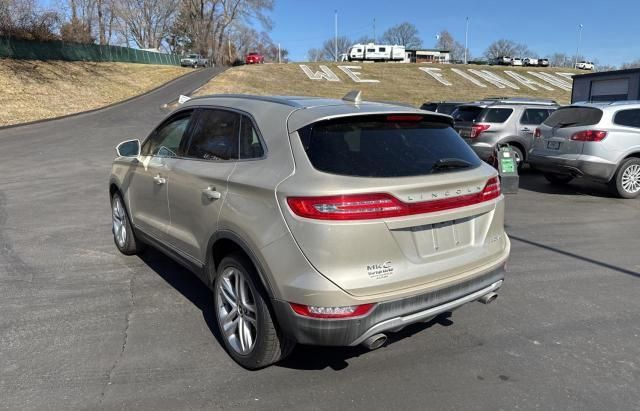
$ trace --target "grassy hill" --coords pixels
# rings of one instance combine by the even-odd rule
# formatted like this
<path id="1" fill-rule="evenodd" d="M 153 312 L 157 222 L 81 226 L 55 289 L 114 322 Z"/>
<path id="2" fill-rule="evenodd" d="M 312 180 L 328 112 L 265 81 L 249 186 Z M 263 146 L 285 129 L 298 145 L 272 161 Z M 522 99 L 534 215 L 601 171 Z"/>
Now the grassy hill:
<path id="1" fill-rule="evenodd" d="M 579 73 L 573 69 L 458 65 L 400 64 L 393 63 L 381 64 L 346 62 L 341 64 L 329 63 L 305 63 L 250 65 L 231 68 L 211 81 L 197 93 L 198 95 L 222 93 L 243 93 L 263 95 L 301 95 L 331 97 L 340 97 L 354 89 L 363 90 L 363 99 L 374 100 L 395 101 L 418 105 L 426 101 L 453 100 L 468 101 L 490 96 L 534 96 L 554 99 L 564 104 L 569 103 L 571 92 L 544 81 L 528 72 L 547 73 L 565 82 L 565 88 L 570 87 L 572 81 L 555 73 Z M 468 71 L 468 69 L 489 71 L 514 84 L 518 90 L 509 87 L 499 88 L 487 81 Z M 340 81 L 311 80 L 299 65 L 305 64 L 313 72 L 320 71 L 319 65 L 325 65 Z M 542 87 L 534 85 L 536 91 L 524 85 L 505 73 L 506 70 L 513 72 L 553 89 L 548 91 Z M 353 69 L 361 79 L 373 79 L 379 82 L 368 82 L 356 83 L 339 66 L 359 66 L 361 69 Z M 452 84 L 447 86 L 419 68 L 440 69 L 441 79 Z M 457 68 L 486 86 L 481 87 L 452 70 Z"/>
<path id="2" fill-rule="evenodd" d="M 145 92 L 185 73 L 191 70 L 173 66 L 162 66 L 126 63 L 104 63 L 0 59 L 0 96 L 2 96 L 2 110 L 0 110 L 0 126 L 13 124 L 54 117 L 101 107 Z"/>

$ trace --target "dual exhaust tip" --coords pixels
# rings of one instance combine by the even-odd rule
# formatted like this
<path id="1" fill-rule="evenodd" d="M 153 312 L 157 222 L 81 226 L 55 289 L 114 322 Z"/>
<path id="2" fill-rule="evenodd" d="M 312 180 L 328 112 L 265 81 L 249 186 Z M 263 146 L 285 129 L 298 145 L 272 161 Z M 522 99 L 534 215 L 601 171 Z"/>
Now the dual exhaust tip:
<path id="1" fill-rule="evenodd" d="M 361 345 L 370 350 L 375 350 L 382 347 L 387 341 L 387 336 L 382 333 L 378 333 L 366 339 Z M 489 304 L 494 301 L 498 298 L 498 294 L 494 292 L 489 292 L 478 299 L 478 301 L 484 304 Z"/>

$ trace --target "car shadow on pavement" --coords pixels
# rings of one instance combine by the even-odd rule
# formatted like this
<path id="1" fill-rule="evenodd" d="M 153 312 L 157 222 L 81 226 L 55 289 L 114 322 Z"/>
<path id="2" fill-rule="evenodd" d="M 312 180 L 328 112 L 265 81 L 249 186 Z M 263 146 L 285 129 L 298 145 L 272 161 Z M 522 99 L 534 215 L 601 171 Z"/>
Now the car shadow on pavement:
<path id="1" fill-rule="evenodd" d="M 610 192 L 605 184 L 590 181 L 579 178 L 574 179 L 569 183 L 565 185 L 553 185 L 547 181 L 545 177 L 540 173 L 534 170 L 526 169 L 520 172 L 519 184 L 519 188 L 525 190 L 545 194 L 553 194 L 571 196 L 588 196 L 606 198 L 615 198 Z"/>
<path id="2" fill-rule="evenodd" d="M 427 322 L 412 324 L 397 332 L 387 334 L 388 339 L 384 346 L 375 351 L 372 351 L 362 346 L 350 347 L 331 347 L 298 345 L 289 357 L 275 365 L 285 368 L 300 370 L 320 370 L 328 368 L 337 371 L 347 368 L 349 365 L 348 360 L 359 357 L 363 355 L 376 355 L 376 351 L 382 351 L 388 346 L 434 326 L 439 325 L 447 327 L 453 324 L 450 312 L 446 312 Z"/>
<path id="3" fill-rule="evenodd" d="M 218 331 L 213 304 L 213 297 L 210 289 L 194 274 L 156 249 L 149 247 L 145 251 L 140 257 L 143 262 L 170 285 L 179 292 L 198 308 L 202 311 L 203 317 L 208 327 L 222 349 L 224 349 L 224 344 L 221 336 Z"/>

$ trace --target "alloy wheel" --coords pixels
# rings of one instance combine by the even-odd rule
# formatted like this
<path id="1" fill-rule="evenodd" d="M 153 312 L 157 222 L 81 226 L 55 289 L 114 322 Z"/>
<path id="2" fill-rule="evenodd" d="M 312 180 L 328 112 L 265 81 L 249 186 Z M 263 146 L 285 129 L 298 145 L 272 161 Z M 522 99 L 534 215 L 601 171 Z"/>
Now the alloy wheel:
<path id="1" fill-rule="evenodd" d="M 623 189 L 630 194 L 634 194 L 640 191 L 640 165 L 636 164 L 632 164 L 624 170 L 621 183 Z"/>
<path id="2" fill-rule="evenodd" d="M 223 336 L 237 354 L 247 355 L 252 351 L 256 343 L 258 324 L 257 311 L 254 297 L 244 273 L 233 267 L 228 267 L 221 275 L 217 290 L 217 313 Z"/>
<path id="3" fill-rule="evenodd" d="M 112 228 L 113 234 L 117 244 L 120 248 L 124 248 L 127 240 L 126 214 L 123 207 L 122 202 L 119 196 L 115 196 L 112 205 Z"/>

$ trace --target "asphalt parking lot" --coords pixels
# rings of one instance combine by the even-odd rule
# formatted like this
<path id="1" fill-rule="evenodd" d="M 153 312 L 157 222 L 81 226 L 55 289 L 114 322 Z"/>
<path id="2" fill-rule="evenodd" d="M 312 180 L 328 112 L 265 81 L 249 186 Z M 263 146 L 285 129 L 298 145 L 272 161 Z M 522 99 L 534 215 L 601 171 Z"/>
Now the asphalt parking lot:
<path id="1" fill-rule="evenodd" d="M 8 409 L 117 408 L 176 409 L 260 408 L 264 409 L 418 408 L 461 409 L 495 408 L 590 409 L 638 409 L 640 405 L 640 201 L 611 198 L 604 187 L 578 181 L 563 189 L 550 186 L 543 177 L 527 170 L 521 177 L 521 192 L 507 197 L 507 229 L 513 244 L 507 279 L 497 301 L 490 305 L 472 304 L 428 324 L 412 326 L 393 336 L 388 345 L 372 353 L 359 348 L 298 347 L 285 362 L 254 373 L 242 369 L 229 358 L 216 339 L 210 295 L 194 276 L 161 254 L 149 250 L 142 258 L 120 256 L 111 240 L 107 182 L 115 145 L 124 139 L 142 137 L 165 115 L 160 106 L 206 82 L 216 71 L 200 70 L 142 98 L 91 114 L 0 131 L 0 407 Z"/>

